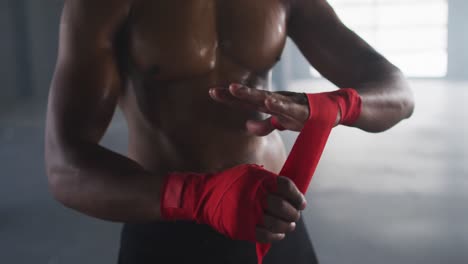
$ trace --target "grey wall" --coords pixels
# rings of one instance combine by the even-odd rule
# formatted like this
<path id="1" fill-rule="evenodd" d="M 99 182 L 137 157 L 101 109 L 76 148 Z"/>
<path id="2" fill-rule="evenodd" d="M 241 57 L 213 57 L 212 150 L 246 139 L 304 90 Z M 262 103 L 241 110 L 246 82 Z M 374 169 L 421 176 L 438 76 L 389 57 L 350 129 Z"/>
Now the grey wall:
<path id="1" fill-rule="evenodd" d="M 46 97 L 56 57 L 58 29 L 60 12 L 63 1 L 59 0 L 38 1 L 36 0 L 0 0 L 0 31 L 2 34 L 2 41 L 0 41 L 0 83 L 2 86 L 0 90 L 0 103 L 4 104 L 12 104 L 19 100 L 36 98 L 43 99 Z"/>
<path id="2" fill-rule="evenodd" d="M 448 38 L 449 42 L 448 49 L 449 56 L 448 75 L 449 79 L 461 79 L 468 80 L 468 1 L 464 0 L 449 0 L 449 33 Z"/>
<path id="3" fill-rule="evenodd" d="M 278 64 L 273 71 L 273 80 L 276 90 L 287 90 L 291 81 L 302 79 L 308 79 L 313 77 L 310 73 L 310 64 L 302 54 L 292 40 L 288 39 L 288 40 L 282 54 L 281 60 Z"/>
<path id="4" fill-rule="evenodd" d="M 30 60 L 32 66 L 31 77 L 33 85 L 34 95 L 41 98 L 46 97 L 55 64 L 58 44 L 58 33 L 61 9 L 62 9 L 63 1 L 57 0 L 43 0 L 39 1 L 35 0 L 26 0 L 26 13 L 28 17 L 30 40 L 31 57 Z"/>
<path id="5" fill-rule="evenodd" d="M 16 66 L 15 52 L 14 37 L 15 37 L 13 24 L 11 12 L 9 2 L 5 1 L 0 1 L 0 31 L 2 35 L 0 43 L 0 84 L 2 85 L 0 88 L 0 104 L 3 105 L 16 95 L 17 79 L 16 79 L 15 70 L 12 71 L 12 69 L 16 69 L 17 65 Z"/>
<path id="6" fill-rule="evenodd" d="M 449 6 L 448 42 L 448 71 L 447 78 L 452 79 L 457 79 L 468 80 L 468 0 L 448 0 Z M 308 69 L 308 63 L 302 56 L 297 48 L 292 42 L 288 42 L 283 58 L 288 57 L 282 61 L 278 68 L 280 68 L 278 82 L 285 84 L 294 79 L 311 78 Z"/>

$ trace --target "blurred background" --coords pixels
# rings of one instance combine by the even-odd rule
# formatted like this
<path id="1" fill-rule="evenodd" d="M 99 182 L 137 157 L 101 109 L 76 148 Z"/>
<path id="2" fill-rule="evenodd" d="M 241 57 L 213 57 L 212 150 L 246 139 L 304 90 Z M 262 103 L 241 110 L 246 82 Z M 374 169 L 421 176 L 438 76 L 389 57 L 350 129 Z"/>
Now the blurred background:
<path id="1" fill-rule="evenodd" d="M 468 264 L 468 141 L 468 71 L 468 0 L 329 0 L 343 21 L 405 72 L 410 79 L 416 98 L 416 111 L 411 119 L 382 134 L 368 134 L 356 129 L 338 128 L 334 131 L 308 194 L 309 207 L 304 215 L 311 238 L 314 242 L 321 264 L 349 263 L 398 264 Z M 120 225 L 95 220 L 66 209 L 53 200 L 48 192 L 43 160 L 43 143 L 46 100 L 57 52 L 57 36 L 59 17 L 63 2 L 59 0 L 0 0 L 0 204 L 0 263 L 101 263 L 116 263 Z M 288 43 L 284 51 L 283 58 L 274 70 L 274 87 L 296 91 L 313 91 L 333 89 L 332 85 L 310 67 L 293 44 Z M 102 144 L 121 153 L 127 152 L 127 126 L 118 112 Z M 282 134 L 290 148 L 297 134 L 287 132 Z"/>

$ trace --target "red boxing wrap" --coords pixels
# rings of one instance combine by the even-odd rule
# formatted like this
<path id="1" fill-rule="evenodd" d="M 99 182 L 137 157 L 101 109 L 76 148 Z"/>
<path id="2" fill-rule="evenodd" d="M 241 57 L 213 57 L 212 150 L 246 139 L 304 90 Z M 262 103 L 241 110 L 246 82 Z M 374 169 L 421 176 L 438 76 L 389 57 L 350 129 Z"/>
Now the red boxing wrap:
<path id="1" fill-rule="evenodd" d="M 242 165 L 219 173 L 209 174 L 181 173 L 172 173 L 167 177 L 162 190 L 161 205 L 162 218 L 166 220 L 194 220 L 201 224 L 207 224 L 228 237 L 237 240 L 256 241 L 255 231 L 257 225 L 263 224 L 263 212 L 266 207 L 266 197 L 268 193 L 277 191 L 277 175 L 264 169 L 257 165 Z"/>
<path id="2" fill-rule="evenodd" d="M 274 116 L 270 119 L 271 124 L 273 127 L 274 128 L 280 131 L 282 131 L 287 130 L 279 123 L 278 119 Z"/>
<path id="3" fill-rule="evenodd" d="M 301 192 L 305 194 L 311 181 L 332 129 L 335 125 L 338 113 L 341 112 L 341 119 L 340 123 L 344 125 L 351 125 L 355 123 L 360 115 L 362 107 L 362 100 L 358 93 L 353 89 L 347 88 L 332 92 L 313 94 L 307 94 L 310 112 L 309 117 L 297 139 L 279 175 L 288 177 L 294 182 Z M 261 264 L 264 257 L 270 248 L 270 244 L 263 244 L 257 243 L 257 251 L 258 263 Z M 274 127 L 282 128 L 274 116 L 271 120 Z"/>
<path id="4" fill-rule="evenodd" d="M 222 234 L 236 240 L 256 241 L 255 232 L 257 225 L 263 224 L 263 214 L 266 207 L 266 197 L 268 193 L 277 191 L 277 175 L 264 169 L 257 165 L 242 165 L 219 173 L 207 174 L 183 173 L 172 173 L 166 179 L 162 188 L 161 197 L 161 217 L 166 220 L 194 220 L 199 223 L 209 225 Z M 297 139 L 289 156 L 281 171 L 280 175 L 290 177 L 302 193 L 306 192 L 321 156 L 329 135 L 336 122 L 338 112 L 341 111 L 341 124 L 352 125 L 359 117 L 361 110 L 361 99 L 354 89 L 343 89 L 333 92 L 313 94 L 307 94 L 309 103 L 310 115 Z M 263 258 L 270 248 L 270 244 L 257 244 L 258 263 L 262 264 Z M 274 117 L 270 120 L 275 128 L 283 129 Z"/>

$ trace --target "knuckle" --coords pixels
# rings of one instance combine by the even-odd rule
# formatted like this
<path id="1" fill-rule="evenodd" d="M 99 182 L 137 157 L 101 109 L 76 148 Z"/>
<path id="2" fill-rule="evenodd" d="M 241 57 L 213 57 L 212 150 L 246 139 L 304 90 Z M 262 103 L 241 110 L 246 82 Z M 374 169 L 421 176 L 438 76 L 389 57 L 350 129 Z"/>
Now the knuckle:
<path id="1" fill-rule="evenodd" d="M 281 176 L 279 177 L 278 178 L 278 187 L 282 189 L 280 190 L 287 191 L 289 187 L 290 181 L 287 177 Z"/>
<path id="2" fill-rule="evenodd" d="M 284 232 L 285 230 L 282 229 L 279 225 L 275 224 L 271 226 L 270 231 L 274 233 Z"/>
<path id="3" fill-rule="evenodd" d="M 284 232 L 285 230 L 283 225 L 277 220 L 273 220 L 270 225 L 270 231 L 273 232 L 277 233 L 280 232 Z"/>
<path id="4" fill-rule="evenodd" d="M 289 208 L 289 206 L 288 202 L 284 200 L 280 200 L 278 203 L 278 209 L 283 212 L 287 212 Z"/>
<path id="5" fill-rule="evenodd" d="M 265 218 L 264 225 L 265 229 L 266 229 L 273 234 L 281 234 L 289 232 L 292 232 L 290 223 L 288 223 L 278 218 L 277 218 L 269 216 Z"/>
<path id="6" fill-rule="evenodd" d="M 300 116 L 301 114 L 301 119 L 305 121 L 306 120 L 307 120 L 310 114 L 309 111 L 309 109 L 305 107 L 303 107 L 302 109 L 301 107 Z"/>
<path id="7" fill-rule="evenodd" d="M 277 235 L 267 231 L 262 231 L 260 236 L 258 240 L 263 243 L 270 243 L 276 240 Z"/>
<path id="8" fill-rule="evenodd" d="M 267 233 L 264 239 L 265 242 L 268 243 L 272 243 L 270 242 L 274 241 L 274 235 L 270 233 Z"/>
<path id="9" fill-rule="evenodd" d="M 270 242 L 274 241 L 276 239 L 277 235 L 271 232 L 268 232 L 267 235 L 266 239 Z"/>
<path id="10" fill-rule="evenodd" d="M 293 218 L 293 222 L 296 222 L 300 219 L 301 215 L 299 211 L 295 211 L 292 217 Z"/>
<path id="11" fill-rule="evenodd" d="M 286 186 L 288 190 L 288 191 L 292 192 L 296 192 L 296 187 L 292 180 L 288 179 L 287 178 Z"/>
<path id="12" fill-rule="evenodd" d="M 294 231 L 295 227 L 295 226 L 290 223 L 283 222 L 282 224 L 281 222 L 281 227 L 279 229 L 281 233 L 286 233 Z"/>
<path id="13" fill-rule="evenodd" d="M 286 177 L 280 177 L 282 178 L 281 180 L 284 187 L 286 191 L 291 192 L 295 192 L 295 186 L 294 182 L 290 179 Z"/>
<path id="14" fill-rule="evenodd" d="M 277 177 L 277 181 L 278 187 L 281 187 L 284 183 L 285 179 L 284 178 L 286 177 L 282 176 L 278 176 L 280 177 Z"/>

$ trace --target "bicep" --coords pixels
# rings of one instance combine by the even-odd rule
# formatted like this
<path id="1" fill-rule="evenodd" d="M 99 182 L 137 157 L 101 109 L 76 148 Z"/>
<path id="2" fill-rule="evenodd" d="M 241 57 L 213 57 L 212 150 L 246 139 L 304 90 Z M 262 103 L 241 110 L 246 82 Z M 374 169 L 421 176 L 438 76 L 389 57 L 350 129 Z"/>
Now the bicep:
<path id="1" fill-rule="evenodd" d="M 71 0 L 65 4 L 60 30 L 59 54 L 50 92 L 47 121 L 47 137 L 56 141 L 87 141 L 98 142 L 103 135 L 113 115 L 118 99 L 121 81 L 114 53 L 112 39 L 114 32 L 118 28 L 119 20 L 112 21 L 110 17 L 102 16 L 107 12 L 102 10 L 103 14 L 99 17 L 96 10 L 87 12 L 92 5 L 86 6 L 82 3 L 90 3 L 90 0 L 76 1 Z"/>
<path id="2" fill-rule="evenodd" d="M 289 25 L 289 34 L 304 55 L 308 60 L 322 75 L 341 87 L 354 86 L 361 80 L 371 74 L 379 74 L 395 67 L 382 56 L 360 37 L 343 24 L 333 9 L 326 0 L 296 0 L 296 5 L 292 8 L 291 17 Z"/>

